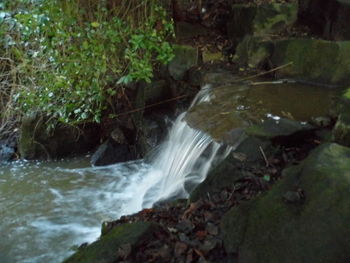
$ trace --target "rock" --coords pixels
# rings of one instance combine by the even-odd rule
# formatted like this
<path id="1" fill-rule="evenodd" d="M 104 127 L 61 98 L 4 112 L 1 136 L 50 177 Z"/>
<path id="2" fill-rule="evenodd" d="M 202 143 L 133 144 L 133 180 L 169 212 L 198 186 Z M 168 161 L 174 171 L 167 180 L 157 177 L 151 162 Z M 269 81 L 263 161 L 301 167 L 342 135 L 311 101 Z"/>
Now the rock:
<path id="1" fill-rule="evenodd" d="M 237 52 L 235 59 L 240 65 L 264 68 L 273 68 L 287 64 L 289 65 L 276 71 L 275 78 L 290 78 L 313 83 L 321 83 L 331 85 L 329 86 L 350 84 L 350 77 L 348 73 L 350 70 L 350 59 L 348 55 L 350 51 L 350 41 L 342 41 L 336 42 L 316 39 L 294 38 L 279 40 L 264 40 L 266 39 L 247 37 L 237 48 Z"/>
<path id="2" fill-rule="evenodd" d="M 159 115 L 155 113 L 149 117 L 144 117 L 142 121 L 141 133 L 139 137 L 138 146 L 138 151 L 143 157 L 147 155 L 152 153 L 161 143 L 165 137 L 167 133 L 167 126 L 168 128 L 167 121 L 168 116 L 164 113 Z"/>
<path id="3" fill-rule="evenodd" d="M 287 77 L 310 81 L 327 83 L 333 85 L 338 85 L 350 83 L 350 78 L 349 74 L 350 68 L 350 58 L 348 55 L 350 51 L 350 41 L 335 42 L 322 40 L 308 39 L 287 39 L 287 40 L 274 41 L 274 51 L 271 59 L 272 67 L 283 65 L 292 62 L 293 64 L 276 72 L 276 77 Z"/>
<path id="4" fill-rule="evenodd" d="M 336 144 L 324 144 L 315 149 L 300 165 L 286 169 L 283 173 L 283 178 L 269 191 L 252 201 L 247 202 L 230 210 L 222 219 L 221 228 L 227 253 L 239 253 L 239 262 L 243 263 L 266 262 L 276 263 L 281 262 L 289 263 L 302 262 L 349 262 L 350 236 L 350 229 L 348 225 L 350 218 L 349 201 L 350 175 L 350 149 Z M 293 202 L 286 202 L 285 197 L 290 192 L 287 196 Z"/>
<path id="5" fill-rule="evenodd" d="M 7 162 L 11 160 L 15 152 L 15 150 L 14 148 L 9 146 L 6 142 L 7 141 L 0 141 L 0 165 L 3 162 Z"/>
<path id="6" fill-rule="evenodd" d="M 91 158 L 91 164 L 95 166 L 100 166 L 114 164 L 116 163 L 129 161 L 135 159 L 135 157 L 132 153 L 129 146 L 127 141 L 121 129 L 117 128 L 112 131 L 110 138 L 101 145 L 100 145 Z"/>
<path id="7" fill-rule="evenodd" d="M 24 117 L 21 124 L 18 147 L 21 158 L 28 159 L 54 159 L 63 157 L 74 154 L 82 154 L 87 152 L 94 148 L 97 144 L 99 139 L 99 128 L 95 125 L 91 124 L 87 124 L 81 127 L 75 127 L 59 123 L 51 131 L 47 126 L 44 118 L 38 113 L 34 113 Z"/>
<path id="8" fill-rule="evenodd" d="M 125 258 L 132 253 L 133 248 L 146 239 L 149 234 L 153 232 L 158 228 L 155 224 L 147 222 L 138 222 L 134 223 L 120 225 L 115 227 L 106 234 L 101 236 L 98 240 L 79 250 L 74 254 L 62 263 L 108 263 L 121 262 Z"/>
<path id="9" fill-rule="evenodd" d="M 299 0 L 298 23 L 309 27 L 312 34 L 323 38 L 337 40 L 350 40 L 350 30 L 349 26 L 350 20 L 350 0 Z"/>
<path id="10" fill-rule="evenodd" d="M 205 36 L 209 34 L 210 32 L 210 30 L 202 25 L 201 24 L 191 23 L 180 21 L 182 22 L 177 22 L 175 26 L 176 36 L 177 39 L 179 39 L 183 40 L 195 38 L 201 36 Z"/>
<path id="11" fill-rule="evenodd" d="M 168 68 L 170 75 L 176 80 L 183 80 L 185 76 L 185 74 L 191 67 L 196 66 L 197 66 L 199 62 L 199 58 L 198 49 L 190 46 L 182 45 L 175 45 L 174 48 L 174 52 L 175 56 L 173 60 L 169 63 Z"/>
<path id="12" fill-rule="evenodd" d="M 227 25 L 227 31 L 230 38 L 234 43 L 237 43 L 243 39 L 247 35 L 263 36 L 277 33 L 286 27 L 295 23 L 297 19 L 298 7 L 297 3 L 285 3 L 281 4 L 275 3 L 270 3 L 268 4 L 255 5 L 243 4 L 236 4 L 232 5 L 232 13 Z"/>
<path id="13" fill-rule="evenodd" d="M 266 40 L 260 37 L 247 36 L 238 44 L 234 60 L 242 67 L 261 68 L 265 68 L 269 66 L 270 58 L 273 53 L 274 47 L 272 41 Z"/>
<path id="14" fill-rule="evenodd" d="M 260 146 L 267 154 L 273 151 L 273 149 L 270 143 L 253 137 L 247 137 L 239 144 L 237 148 L 232 151 L 224 160 L 210 171 L 209 172 L 205 180 L 194 189 L 190 196 L 190 201 L 193 202 L 212 194 L 221 189 L 228 187 L 233 186 L 235 182 L 248 174 L 242 167 L 246 166 L 247 167 L 253 165 L 265 165 L 264 159 L 261 153 Z M 238 158 L 239 156 L 243 158 Z"/>
<path id="15" fill-rule="evenodd" d="M 222 52 L 213 52 L 206 50 L 207 51 L 203 51 L 202 54 L 203 63 L 206 63 L 211 62 L 211 63 L 215 62 L 222 61 L 224 60 L 224 56 L 223 56 Z"/>
<path id="16" fill-rule="evenodd" d="M 306 132 L 311 131 L 315 129 L 312 125 L 309 124 L 283 118 L 276 120 L 270 118 L 264 121 L 263 123 L 254 125 L 245 129 L 245 132 L 250 136 L 261 138 L 267 140 L 269 140 L 280 137 L 286 137 L 301 132 Z"/>
<path id="17" fill-rule="evenodd" d="M 332 139 L 333 141 L 345 146 L 350 147 L 350 115 L 345 113 L 341 114 L 340 114 L 334 128 L 332 132 Z"/>

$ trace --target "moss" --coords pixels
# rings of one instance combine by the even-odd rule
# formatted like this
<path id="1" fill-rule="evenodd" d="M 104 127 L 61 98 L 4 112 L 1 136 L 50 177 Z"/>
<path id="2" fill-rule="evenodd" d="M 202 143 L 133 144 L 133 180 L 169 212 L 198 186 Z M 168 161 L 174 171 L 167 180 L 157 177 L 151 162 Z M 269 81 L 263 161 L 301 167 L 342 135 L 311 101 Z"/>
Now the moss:
<path id="1" fill-rule="evenodd" d="M 181 80 L 184 78 L 186 71 L 190 69 L 192 67 L 197 65 L 198 63 L 198 49 L 191 46 L 183 45 L 174 45 L 174 52 L 175 56 L 174 59 L 170 62 L 168 66 L 170 75 L 175 79 L 177 80 Z"/>
<path id="2" fill-rule="evenodd" d="M 350 246 L 350 230 L 348 226 L 350 215 L 348 197 L 350 182 L 350 164 L 349 160 L 350 154 L 350 149 L 336 144 L 326 144 L 316 148 L 301 165 L 287 169 L 283 174 L 284 179 L 275 185 L 273 189 L 250 204 L 247 211 L 243 208 L 232 210 L 223 218 L 222 225 L 227 232 L 225 236 L 225 247 L 231 252 L 238 252 L 242 263 L 268 262 L 272 263 L 313 262 L 348 262 L 349 258 L 348 253 Z M 305 197 L 302 202 L 288 203 L 282 198 L 287 191 L 295 191 L 302 188 Z M 242 225 L 245 230 L 242 238 Z M 241 213 L 245 214 L 243 222 Z"/>
<path id="3" fill-rule="evenodd" d="M 124 224 L 116 227 L 103 236 L 98 240 L 91 244 L 86 247 L 80 249 L 73 255 L 64 261 L 63 263 L 111 263 L 118 262 L 118 258 L 117 251 L 120 246 L 126 244 L 130 244 L 131 246 L 135 246 L 138 243 L 144 238 L 152 231 L 156 229 L 156 225 L 148 222 L 138 222 L 130 224 Z"/>
<path id="4" fill-rule="evenodd" d="M 333 141 L 345 146 L 350 146 L 350 114 L 348 114 L 344 112 L 345 113 L 340 114 L 337 121 L 335 126 L 332 132 L 332 137 Z"/>
<path id="5" fill-rule="evenodd" d="M 336 85 L 350 83 L 350 78 L 348 73 L 350 70 L 350 59 L 348 55 L 350 51 L 350 41 L 343 41 L 339 42 L 310 39 L 288 39 L 286 40 L 279 40 L 274 42 L 274 52 L 271 58 L 272 66 L 280 66 L 292 62 L 292 65 L 276 72 L 278 77 L 290 77 L 305 80 L 323 83 L 336 84 Z"/>
<path id="6" fill-rule="evenodd" d="M 350 88 L 348 88 L 344 94 L 344 96 L 343 94 L 344 98 L 350 100 Z"/>

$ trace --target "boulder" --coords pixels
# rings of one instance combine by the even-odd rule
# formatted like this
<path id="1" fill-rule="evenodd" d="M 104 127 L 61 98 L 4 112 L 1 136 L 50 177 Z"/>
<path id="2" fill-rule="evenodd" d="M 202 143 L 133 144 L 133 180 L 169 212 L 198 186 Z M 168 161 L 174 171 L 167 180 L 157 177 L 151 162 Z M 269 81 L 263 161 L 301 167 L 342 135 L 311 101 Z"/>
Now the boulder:
<path id="1" fill-rule="evenodd" d="M 336 144 L 329 143 L 320 146 L 313 151 L 300 165 L 288 168 L 283 173 L 283 178 L 269 191 L 254 200 L 233 208 L 222 218 L 221 229 L 223 233 L 224 243 L 227 253 L 239 255 L 239 263 L 267 262 L 271 263 L 320 262 L 349 262 L 350 258 L 348 251 L 350 250 L 350 229 L 348 225 L 350 218 L 349 200 L 350 178 L 350 149 Z"/>
<path id="2" fill-rule="evenodd" d="M 102 144 L 98 148 L 92 156 L 91 159 L 91 164 L 95 166 L 100 166 L 114 164 L 116 163 L 129 161 L 135 159 L 135 157 L 132 153 L 129 146 L 127 141 L 121 129 L 117 128 L 112 131 L 109 139 Z"/>
<path id="3" fill-rule="evenodd" d="M 350 147 L 350 115 L 345 113 L 341 114 L 340 114 L 334 128 L 332 132 L 332 139 L 333 141 L 345 146 Z"/>
<path id="4" fill-rule="evenodd" d="M 290 78 L 302 81 L 314 83 L 323 83 L 332 86 L 350 84 L 350 58 L 348 55 L 350 51 L 350 41 L 341 41 L 337 42 L 315 39 L 294 38 L 277 40 L 266 40 L 259 38 L 246 38 L 237 48 L 237 53 L 234 59 L 241 65 L 246 66 L 250 65 L 254 67 L 259 67 L 264 69 L 273 68 L 284 65 L 289 65 L 280 69 L 275 72 L 275 77 L 280 78 Z"/>
<path id="5" fill-rule="evenodd" d="M 269 3 L 267 4 L 256 5 L 246 4 L 236 4 L 232 5 L 232 11 L 231 16 L 227 23 L 227 31 L 229 36 L 233 43 L 237 43 L 247 35 L 264 36 L 277 33 L 286 27 L 295 23 L 297 19 L 298 7 L 297 3 L 285 3 L 281 4 L 275 3 Z"/>
<path id="6" fill-rule="evenodd" d="M 141 242 L 145 240 L 149 235 L 157 229 L 157 225 L 147 222 L 138 222 L 134 223 L 120 225 L 115 227 L 100 237 L 100 239 L 88 245 L 81 248 L 74 254 L 62 263 L 109 263 L 122 262 L 124 257 L 127 257 L 132 254 L 132 250 Z"/>
<path id="7" fill-rule="evenodd" d="M 253 166 L 266 165 L 260 149 L 263 149 L 265 153 L 271 153 L 273 150 L 271 143 L 252 137 L 245 137 L 242 141 L 227 157 L 209 172 L 205 180 L 196 187 L 191 194 L 190 197 L 191 202 L 194 202 L 201 198 L 204 198 L 210 196 L 214 193 L 219 191 L 223 188 L 233 186 L 235 182 L 243 177 L 253 175 L 247 170 Z"/>
<path id="8" fill-rule="evenodd" d="M 74 154 L 82 154 L 87 152 L 94 148 L 97 144 L 99 139 L 99 128 L 92 124 L 87 124 L 81 127 L 75 127 L 59 123 L 55 127 L 51 129 L 47 126 L 45 118 L 38 113 L 34 113 L 24 117 L 21 124 L 18 147 L 21 158 L 28 159 L 54 159 L 63 157 Z"/>
<path id="9" fill-rule="evenodd" d="M 183 80 L 186 74 L 186 73 L 191 67 L 196 66 L 199 64 L 199 54 L 198 49 L 191 46 L 183 45 L 174 45 L 174 52 L 175 56 L 173 60 L 169 63 L 168 67 L 169 73 L 175 80 Z"/>
<path id="10" fill-rule="evenodd" d="M 15 153 L 15 149 L 14 148 L 9 146 L 5 141 L 0 141 L 0 165 L 2 162 L 6 162 L 10 161 Z"/>
<path id="11" fill-rule="evenodd" d="M 249 127 L 244 130 L 250 136 L 257 137 L 265 140 L 269 140 L 281 137 L 285 137 L 293 135 L 297 133 L 309 132 L 315 129 L 312 125 L 305 123 L 292 120 L 284 118 L 281 118 L 277 120 L 270 118 L 263 122 Z"/>
<path id="12" fill-rule="evenodd" d="M 350 22 L 350 0 L 299 0 L 298 23 L 309 27 L 312 34 L 323 38 L 335 40 L 350 40 L 350 30 L 349 26 Z"/>

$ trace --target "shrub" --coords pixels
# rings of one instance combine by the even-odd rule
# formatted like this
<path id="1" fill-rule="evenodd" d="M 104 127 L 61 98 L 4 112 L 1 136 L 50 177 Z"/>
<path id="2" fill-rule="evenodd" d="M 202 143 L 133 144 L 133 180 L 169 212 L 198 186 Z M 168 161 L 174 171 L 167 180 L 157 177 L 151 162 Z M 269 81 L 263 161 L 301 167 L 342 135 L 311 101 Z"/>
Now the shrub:
<path id="1" fill-rule="evenodd" d="M 0 45 L 2 49 L 0 56 L 6 62 L 1 69 L 0 74 L 11 76 L 7 79 L 0 78 L 1 82 L 9 93 L 5 96 L 7 103 L 11 102 L 11 111 L 17 112 L 14 116 L 31 111 L 41 111 L 48 119 L 73 124 L 89 121 L 100 122 L 103 112 L 108 106 L 109 98 L 125 96 L 125 84 L 134 81 L 143 81 L 150 82 L 153 76 L 154 67 L 160 63 L 168 63 L 173 57 L 172 47 L 167 41 L 173 34 L 173 25 L 164 8 L 155 0 L 108 1 L 76 0 L 45 0 L 40 1 L 6 1 L 3 8 L 13 9 L 5 14 L 0 15 Z M 1 106 L 9 109 L 9 105 L 0 105 Z"/>

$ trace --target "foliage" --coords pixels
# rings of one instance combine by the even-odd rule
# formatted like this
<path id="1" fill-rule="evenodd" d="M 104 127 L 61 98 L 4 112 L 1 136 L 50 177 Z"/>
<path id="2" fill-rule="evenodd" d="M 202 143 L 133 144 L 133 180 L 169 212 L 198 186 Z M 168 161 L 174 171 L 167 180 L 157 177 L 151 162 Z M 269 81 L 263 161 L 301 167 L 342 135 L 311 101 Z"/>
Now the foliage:
<path id="1" fill-rule="evenodd" d="M 173 57 L 172 49 L 167 39 L 173 35 L 173 26 L 172 21 L 168 19 L 166 11 L 154 0 L 113 1 L 113 6 L 109 1 L 75 0 L 17 1 L 6 1 L 2 8 L 7 8 L 12 10 L 0 13 L 0 56 L 7 61 L 5 68 L 0 68 L 0 72 L 10 76 L 6 81 L 7 89 L 11 91 L 6 100 L 11 102 L 19 112 L 25 112 L 38 110 L 44 113 L 48 118 L 71 124 L 87 121 L 100 122 L 103 111 L 108 107 L 109 98 L 115 96 L 119 98 L 125 95 L 125 84 L 134 81 L 143 81 L 150 82 L 153 76 L 153 68 L 160 63 L 168 63 Z M 0 82 L 4 84 L 5 79 L 0 77 Z"/>

